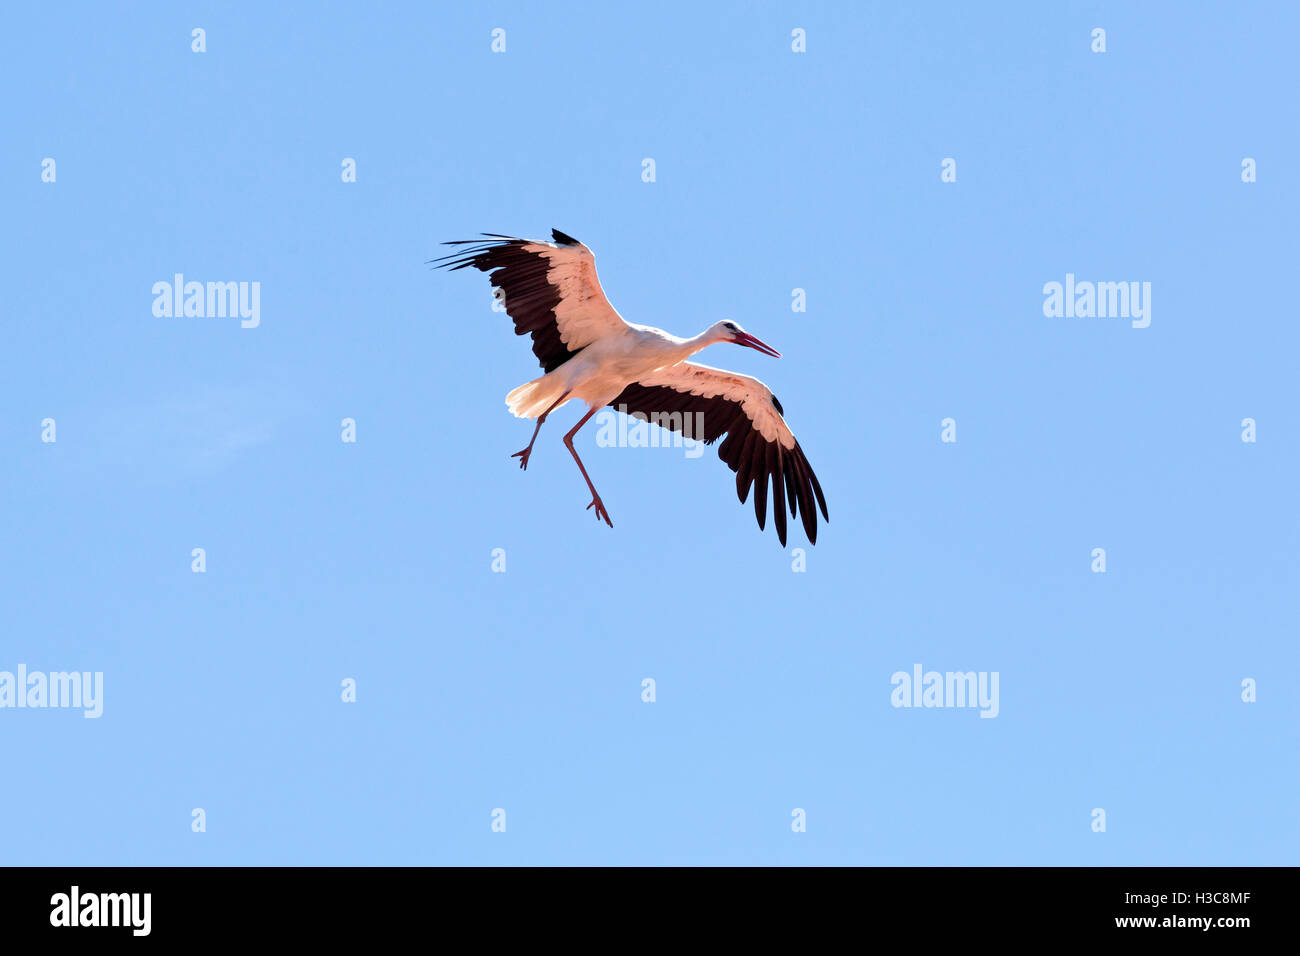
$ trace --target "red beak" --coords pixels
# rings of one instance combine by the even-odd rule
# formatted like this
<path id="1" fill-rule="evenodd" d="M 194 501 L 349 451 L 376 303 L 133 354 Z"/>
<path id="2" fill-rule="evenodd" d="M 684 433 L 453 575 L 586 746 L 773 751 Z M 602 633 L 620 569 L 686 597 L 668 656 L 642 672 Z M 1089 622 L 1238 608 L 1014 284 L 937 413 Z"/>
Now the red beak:
<path id="1" fill-rule="evenodd" d="M 764 354 L 779 358 L 781 357 L 781 353 L 754 336 L 746 332 L 737 332 L 734 339 L 732 341 L 737 344 L 749 347 L 759 351 Z"/>

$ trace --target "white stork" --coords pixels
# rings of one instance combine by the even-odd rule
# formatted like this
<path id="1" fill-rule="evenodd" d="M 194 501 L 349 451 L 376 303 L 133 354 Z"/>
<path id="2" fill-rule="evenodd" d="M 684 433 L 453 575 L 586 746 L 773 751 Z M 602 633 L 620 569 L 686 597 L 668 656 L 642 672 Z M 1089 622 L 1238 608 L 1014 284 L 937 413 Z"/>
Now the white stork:
<path id="1" fill-rule="evenodd" d="M 452 271 L 470 266 L 490 275 L 491 284 L 500 290 L 517 335 L 531 334 L 533 350 L 546 374 L 509 392 L 505 403 L 516 417 L 537 419 L 530 445 L 514 455 L 525 470 L 539 431 L 549 414 L 573 399 L 583 400 L 590 409 L 563 438 L 591 492 L 596 516 L 612 527 L 608 513 L 573 445 L 574 436 L 596 411 L 608 404 L 620 411 L 677 430 L 710 444 L 727 433 L 717 452 L 735 474 L 739 499 L 744 504 L 752 484 L 758 526 L 765 528 L 769 479 L 773 487 L 774 522 L 781 545 L 785 546 L 787 525 L 783 498 L 787 498 L 791 516 L 800 516 L 809 541 L 816 542 L 817 522 L 813 497 L 825 520 L 829 520 L 822 488 L 783 417 L 783 409 L 770 390 L 758 379 L 686 361 L 693 354 L 714 343 L 735 343 L 778 358 L 781 354 L 730 321 L 720 321 L 693 338 L 682 338 L 653 327 L 625 322 L 608 301 L 597 278 L 593 253 L 587 246 L 554 229 L 552 243 L 486 234 L 486 240 L 467 240 L 443 244 L 468 247 L 431 261 Z M 702 422 L 704 434 L 689 434 L 692 419 Z"/>

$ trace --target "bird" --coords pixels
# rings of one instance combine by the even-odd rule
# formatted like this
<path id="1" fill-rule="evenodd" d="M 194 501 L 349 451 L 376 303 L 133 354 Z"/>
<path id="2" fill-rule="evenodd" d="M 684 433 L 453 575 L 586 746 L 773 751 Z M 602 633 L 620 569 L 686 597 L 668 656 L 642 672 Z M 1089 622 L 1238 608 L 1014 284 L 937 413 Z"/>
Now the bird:
<path id="1" fill-rule="evenodd" d="M 782 548 L 787 540 L 786 504 L 792 518 L 800 518 L 809 543 L 816 544 L 817 510 L 829 521 L 823 489 L 785 420 L 783 407 L 767 386 L 756 378 L 688 361 L 691 356 L 710 345 L 731 342 L 780 359 L 780 353 L 730 320 L 719 321 L 694 337 L 684 338 L 651 326 L 626 322 L 612 306 L 600 285 L 591 248 L 554 228 L 551 241 L 525 239 L 482 232 L 482 238 L 442 243 L 456 250 L 428 263 L 451 271 L 471 267 L 488 274 L 495 299 L 502 302 L 518 336 L 528 335 L 544 374 L 508 392 L 506 406 L 517 417 L 537 420 L 528 446 L 512 455 L 526 471 L 539 432 L 549 415 L 572 400 L 585 402 L 589 410 L 563 438 L 591 493 L 590 509 L 612 529 L 612 520 L 575 447 L 574 436 L 605 405 L 711 445 L 725 434 L 717 455 L 736 475 L 737 496 L 744 505 L 752 487 L 757 524 L 765 531 L 769 481 L 772 489 L 773 523 Z"/>

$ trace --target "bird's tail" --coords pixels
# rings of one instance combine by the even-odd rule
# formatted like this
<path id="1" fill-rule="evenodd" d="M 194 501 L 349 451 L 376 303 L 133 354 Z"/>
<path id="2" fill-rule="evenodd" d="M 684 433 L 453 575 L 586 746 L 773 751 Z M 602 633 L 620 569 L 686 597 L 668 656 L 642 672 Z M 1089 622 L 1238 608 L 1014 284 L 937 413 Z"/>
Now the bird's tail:
<path id="1" fill-rule="evenodd" d="M 548 374 L 509 391 L 506 397 L 506 403 L 509 409 L 515 416 L 528 419 L 536 418 L 548 410 L 563 394 L 563 383 Z"/>

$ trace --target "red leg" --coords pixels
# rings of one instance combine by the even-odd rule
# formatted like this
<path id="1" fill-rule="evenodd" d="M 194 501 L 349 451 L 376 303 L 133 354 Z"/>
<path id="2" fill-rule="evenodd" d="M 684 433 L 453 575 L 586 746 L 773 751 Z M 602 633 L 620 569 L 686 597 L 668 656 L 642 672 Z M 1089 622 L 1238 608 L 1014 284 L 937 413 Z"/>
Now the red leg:
<path id="1" fill-rule="evenodd" d="M 527 447 L 523 450 L 512 455 L 511 457 L 518 457 L 521 459 L 520 464 L 521 469 L 526 470 L 531 453 L 541 427 L 545 421 L 550 412 L 554 410 L 558 405 L 566 399 L 569 393 L 567 391 L 554 403 L 538 418 L 532 439 Z"/>
<path id="2" fill-rule="evenodd" d="M 598 409 L 592 408 L 564 437 L 564 441 L 578 466 L 593 496 L 593 501 L 587 507 L 588 509 L 595 508 L 595 513 L 598 520 L 603 520 L 612 528 L 612 523 L 605 508 L 578 455 L 572 441 L 574 436 L 578 431 L 595 413 Z"/>

